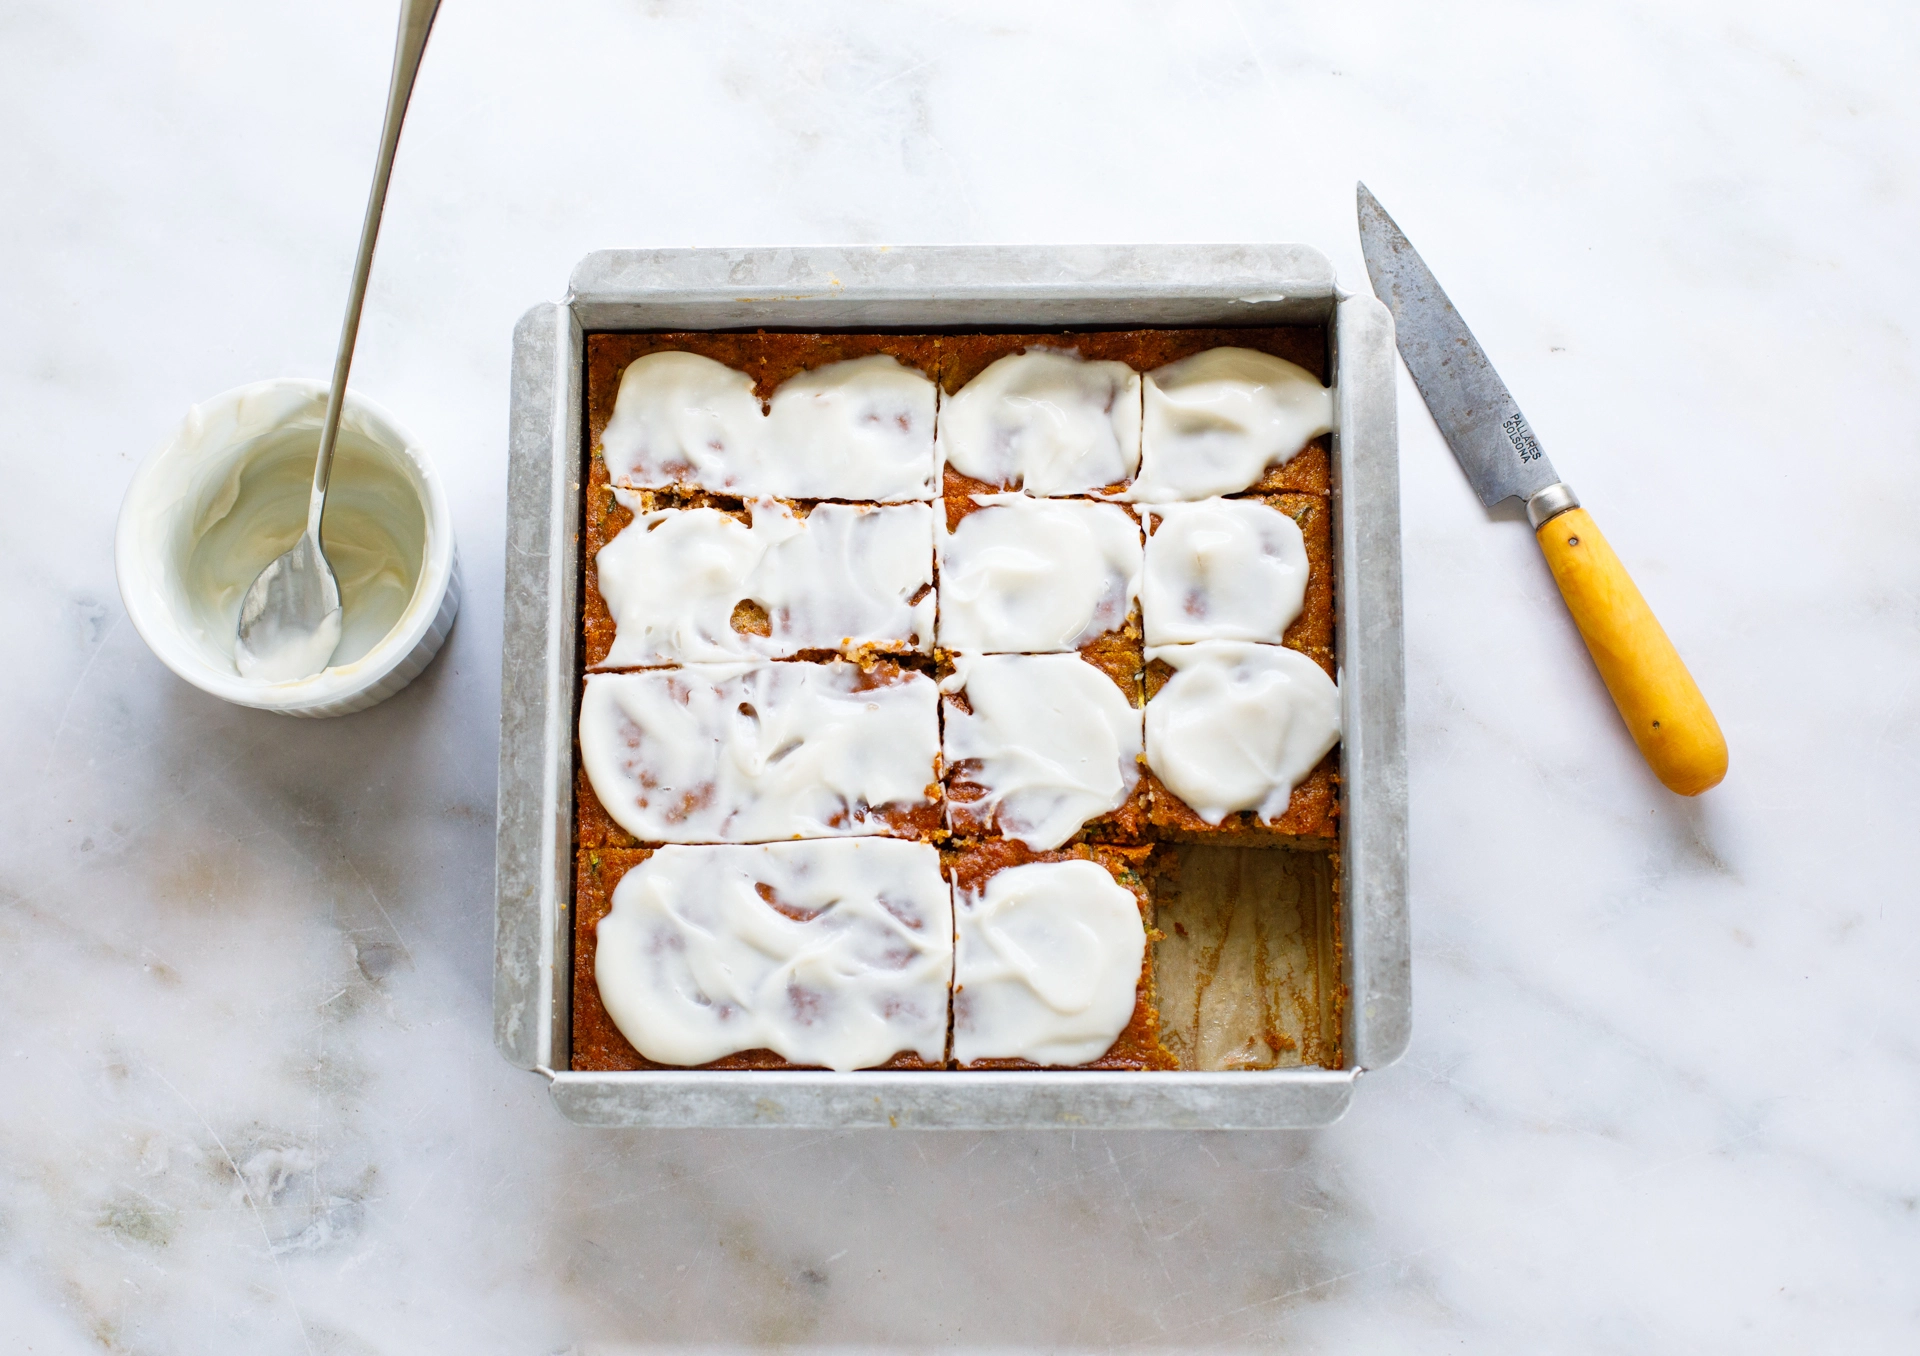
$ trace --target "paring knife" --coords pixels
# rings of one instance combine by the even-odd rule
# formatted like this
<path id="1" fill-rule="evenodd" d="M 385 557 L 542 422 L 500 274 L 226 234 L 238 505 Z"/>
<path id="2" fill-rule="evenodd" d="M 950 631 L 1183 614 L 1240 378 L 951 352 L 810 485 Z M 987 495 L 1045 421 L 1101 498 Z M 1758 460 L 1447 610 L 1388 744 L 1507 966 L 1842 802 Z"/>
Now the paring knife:
<path id="1" fill-rule="evenodd" d="M 1373 290 L 1394 315 L 1398 347 L 1423 398 L 1474 490 L 1488 508 L 1508 497 L 1521 498 L 1555 581 L 1606 686 L 1648 764 L 1669 790 L 1694 796 L 1720 783 L 1728 766 L 1727 746 L 1716 719 L 1663 629 L 1621 563 L 1569 486 L 1561 481 L 1490 361 L 1419 255 L 1363 183 L 1356 186 L 1359 233 Z"/>

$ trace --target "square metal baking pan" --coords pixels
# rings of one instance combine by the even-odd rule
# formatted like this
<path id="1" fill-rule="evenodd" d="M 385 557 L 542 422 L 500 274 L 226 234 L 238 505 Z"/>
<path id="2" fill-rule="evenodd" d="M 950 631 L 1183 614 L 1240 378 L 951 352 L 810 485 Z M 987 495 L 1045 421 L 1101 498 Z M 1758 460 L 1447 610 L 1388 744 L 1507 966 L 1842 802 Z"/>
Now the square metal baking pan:
<path id="1" fill-rule="evenodd" d="M 1410 1031 L 1403 653 L 1394 348 L 1391 316 L 1371 295 L 1343 293 L 1322 253 L 1294 245 L 1065 247 L 879 247 L 595 252 L 575 268 L 566 301 L 533 307 L 516 326 L 513 351 L 497 851 L 495 1038 L 508 1061 L 546 1076 L 562 1114 L 587 1125 L 968 1128 L 1281 1128 L 1329 1124 L 1344 1112 L 1359 1074 L 1401 1056 Z M 1333 488 L 1338 660 L 1343 707 L 1340 925 L 1346 1067 L 1220 1072 L 570 1072 L 572 734 L 577 683 L 585 336 L 592 331 L 676 329 L 939 329 L 964 326 L 1059 327 L 1325 324 L 1330 336 L 1335 414 Z"/>

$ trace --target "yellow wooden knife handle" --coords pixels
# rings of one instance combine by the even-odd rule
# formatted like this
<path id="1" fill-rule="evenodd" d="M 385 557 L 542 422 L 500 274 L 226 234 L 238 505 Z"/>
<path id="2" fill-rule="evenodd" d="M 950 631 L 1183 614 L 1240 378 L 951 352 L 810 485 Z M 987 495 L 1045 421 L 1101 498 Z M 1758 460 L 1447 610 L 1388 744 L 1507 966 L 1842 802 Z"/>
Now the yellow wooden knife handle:
<path id="1" fill-rule="evenodd" d="M 1728 748 L 1712 711 L 1646 601 L 1586 510 L 1575 506 L 1550 517 L 1535 532 L 1550 569 L 1597 668 L 1644 757 L 1664 785 L 1681 795 L 1696 795 L 1720 783 L 1728 766 Z"/>

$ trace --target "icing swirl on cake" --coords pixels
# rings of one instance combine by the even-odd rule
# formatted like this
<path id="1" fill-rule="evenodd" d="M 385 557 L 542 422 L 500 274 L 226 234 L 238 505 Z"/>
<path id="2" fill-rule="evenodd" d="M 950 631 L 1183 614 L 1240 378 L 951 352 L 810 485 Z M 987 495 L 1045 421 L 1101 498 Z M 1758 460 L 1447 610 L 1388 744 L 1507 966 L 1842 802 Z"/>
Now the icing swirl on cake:
<path id="1" fill-rule="evenodd" d="M 769 405 L 761 493 L 794 498 L 835 498 L 880 501 L 931 499 L 936 491 L 933 446 L 936 415 L 936 387 L 928 377 L 885 354 L 829 364 L 797 375 L 776 390 Z"/>
<path id="2" fill-rule="evenodd" d="M 1332 394 L 1308 371 L 1282 358 L 1248 349 L 1226 347 L 1207 350 L 1150 372 L 1144 380 L 1141 472 L 1135 483 L 1122 497 L 1135 502 L 1191 500 L 1246 490 L 1270 465 L 1283 464 L 1332 427 Z"/>
<path id="3" fill-rule="evenodd" d="M 1140 376 L 1122 362 L 1087 362 L 1070 353 L 1038 348 L 998 359 L 940 405 L 937 440 L 941 460 L 966 476 L 992 485 L 1016 487 L 1037 496 L 1084 493 L 1130 480 L 1138 466 L 1140 451 Z"/>
<path id="4" fill-rule="evenodd" d="M 1138 783 L 1143 717 L 1104 673 L 1073 654 L 1026 655 L 954 656 L 955 671 L 941 685 L 943 692 L 962 694 L 970 712 L 950 702 L 945 711 L 944 751 L 952 783 L 979 787 L 983 794 L 971 801 L 950 800 L 949 809 L 1042 851 L 1065 844 L 1086 822 L 1123 804 Z"/>
<path id="5" fill-rule="evenodd" d="M 660 1063 L 695 1066 L 741 1050 L 768 1048 L 796 1064 L 848 1070 L 879 1065 L 905 1051 L 937 1064 L 945 1053 L 948 984 L 952 966 L 951 904 L 933 846 L 875 838 L 746 846 L 664 847 L 627 872 L 613 889 L 611 910 L 596 926 L 595 979 L 614 1024 L 644 1057 Z"/>
<path id="6" fill-rule="evenodd" d="M 1269 823 L 1285 812 L 1293 790 L 1341 737 L 1339 689 L 1315 661 L 1289 648 L 1232 641 L 1208 641 L 1195 644 L 1147 648 L 1146 657 L 1169 663 L 1177 672 L 1148 702 L 1145 715 L 1146 763 L 1165 785 L 1209 824 L 1219 824 L 1228 814 L 1251 809 Z"/>
<path id="7" fill-rule="evenodd" d="M 684 486 L 746 497 L 827 498 L 888 502 L 932 498 L 934 490 L 935 387 L 929 378 L 883 354 L 829 364 L 798 374 L 780 387 L 763 413 L 750 376 L 686 351 L 667 351 L 642 356 L 625 369 L 600 447 L 614 486 L 634 489 Z"/>
<path id="8" fill-rule="evenodd" d="M 713 665 L 587 677 L 579 718 L 581 761 L 595 793 L 617 824 L 642 841 L 745 843 L 893 832 L 885 812 L 928 805 L 939 741 L 936 685 L 922 674 L 902 673 L 877 685 L 852 664 L 834 662 Z"/>
<path id="9" fill-rule="evenodd" d="M 1300 528 L 1287 514 L 1256 500 L 1209 499 L 1193 503 L 1141 506 L 1147 529 L 1141 594 L 1142 624 L 1147 645 L 1219 639 L 1278 643 L 1301 610 L 1308 579 L 1308 557 Z"/>
<path id="10" fill-rule="evenodd" d="M 758 465 L 758 441 L 764 416 L 751 378 L 712 359 L 679 350 L 647 354 L 630 364 L 622 374 L 613 411 L 602 437 L 602 451 L 613 485 L 628 488 L 663 488 L 675 485 L 697 486 L 718 492 L 753 493 L 749 478 Z"/>
<path id="11" fill-rule="evenodd" d="M 956 1062 L 1016 1058 L 1047 1065 L 1084 1065 L 1108 1051 L 1132 1017 L 1145 953 L 1145 932 L 1136 897 L 1094 861 L 1072 860 L 1015 866 L 994 873 L 979 892 L 956 891 L 953 1047 Z"/>
<path id="12" fill-rule="evenodd" d="M 776 500 L 750 501 L 750 525 L 711 507 L 640 512 L 631 492 L 614 493 L 636 516 L 595 558 L 599 590 L 614 618 L 617 633 L 602 668 L 792 656 L 801 651 L 883 642 L 923 651 L 932 648 L 935 608 L 932 590 L 933 509 L 925 504 L 868 507 L 831 503 L 817 505 L 802 519 Z M 769 632 L 764 635 L 736 629 L 731 619 L 742 601 L 760 608 Z"/>
<path id="13" fill-rule="evenodd" d="M 1072 500 L 1042 500 L 1015 493 L 972 496 L 983 507 L 966 515 L 940 542 L 940 643 L 948 649 L 977 652 L 1064 652 L 1125 624 L 1138 593 L 1142 551 L 1140 526 L 1118 505 Z"/>

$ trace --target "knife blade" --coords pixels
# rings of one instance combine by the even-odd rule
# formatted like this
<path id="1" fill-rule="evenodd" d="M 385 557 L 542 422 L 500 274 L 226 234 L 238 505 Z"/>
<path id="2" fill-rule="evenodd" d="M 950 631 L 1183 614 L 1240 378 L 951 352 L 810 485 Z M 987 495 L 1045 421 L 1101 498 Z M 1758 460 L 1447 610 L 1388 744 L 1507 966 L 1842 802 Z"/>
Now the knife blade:
<path id="1" fill-rule="evenodd" d="M 1357 189 L 1360 229 L 1367 270 L 1376 295 L 1395 314 L 1397 343 L 1422 396 L 1470 482 L 1486 507 L 1512 496 L 1525 499 L 1559 480 L 1524 416 L 1485 353 L 1419 254 L 1363 183 Z"/>
<path id="2" fill-rule="evenodd" d="M 1572 490 L 1559 477 L 1519 407 L 1456 308 L 1408 239 L 1363 183 L 1357 185 L 1357 214 L 1365 264 L 1376 295 L 1393 314 L 1399 351 L 1450 449 L 1480 500 L 1489 507 L 1509 497 L 1522 499 L 1548 565 L 1597 668 L 1640 751 L 1663 784 L 1679 794 L 1697 795 L 1722 781 L 1729 763 L 1726 743 L 1711 709 L 1632 579 Z"/>

